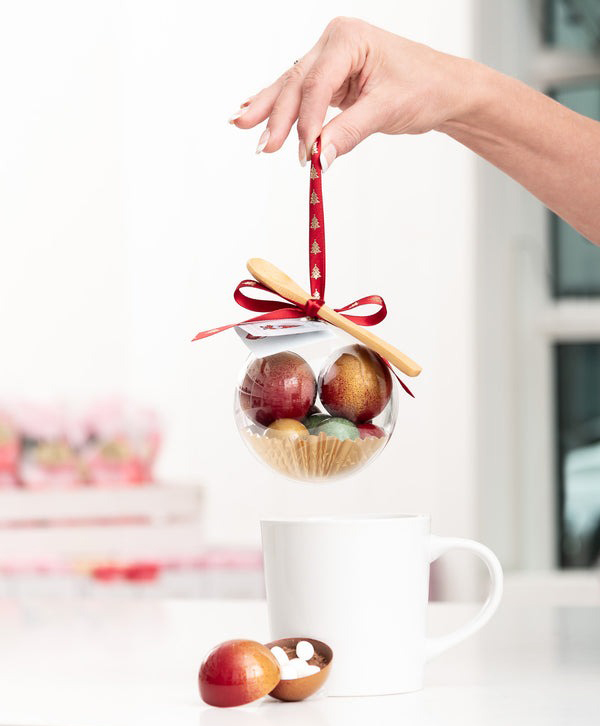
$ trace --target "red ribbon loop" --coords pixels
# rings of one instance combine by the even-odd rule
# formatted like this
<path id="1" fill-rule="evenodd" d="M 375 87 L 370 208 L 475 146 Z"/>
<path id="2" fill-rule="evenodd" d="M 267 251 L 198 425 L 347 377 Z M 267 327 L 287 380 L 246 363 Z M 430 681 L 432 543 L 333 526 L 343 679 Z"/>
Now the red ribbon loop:
<path id="1" fill-rule="evenodd" d="M 346 318 L 359 325 L 366 326 L 370 326 L 375 325 L 383 321 L 387 315 L 387 308 L 385 302 L 381 296 L 377 295 L 372 295 L 362 298 L 348 305 L 335 310 L 342 313 L 363 305 L 378 305 L 380 309 L 376 312 L 366 316 L 345 315 Z"/>
<path id="2" fill-rule="evenodd" d="M 300 305 L 276 293 L 268 287 L 252 279 L 242 280 L 235 289 L 233 296 L 238 305 L 248 310 L 262 314 L 243 321 L 200 332 L 194 337 L 194 341 L 208 337 L 236 326 L 254 322 L 307 317 L 312 318 L 320 318 L 320 311 L 324 304 L 325 284 L 325 244 L 322 188 L 321 179 L 322 171 L 320 161 L 320 137 L 313 145 L 311 158 L 309 198 L 309 264 L 311 296 L 304 305 Z M 378 295 L 369 295 L 335 310 L 353 323 L 363 326 L 371 326 L 379 323 L 387 316 L 387 309 L 383 298 Z M 269 300 L 252 297 L 243 292 L 243 288 L 252 288 L 277 295 L 280 300 Z M 344 313 L 366 305 L 378 306 L 379 310 L 368 315 L 349 315 Z M 386 363 L 408 395 L 414 396 L 388 363 Z"/>
<path id="3" fill-rule="evenodd" d="M 282 307 L 281 302 L 273 300 L 265 300 L 248 296 L 242 292 L 242 288 L 249 287 L 267 292 L 273 292 L 270 288 L 254 280 L 248 279 L 240 282 L 236 288 L 233 295 L 235 301 L 242 307 L 255 312 L 270 312 L 278 309 Z"/>

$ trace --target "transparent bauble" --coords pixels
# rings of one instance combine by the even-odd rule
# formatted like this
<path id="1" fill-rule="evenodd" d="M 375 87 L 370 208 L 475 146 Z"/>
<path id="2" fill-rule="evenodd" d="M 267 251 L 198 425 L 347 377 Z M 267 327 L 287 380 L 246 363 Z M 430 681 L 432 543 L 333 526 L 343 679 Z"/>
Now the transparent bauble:
<path id="1" fill-rule="evenodd" d="M 236 423 L 241 436 L 251 451 L 265 464 L 283 475 L 305 482 L 326 482 L 354 474 L 372 461 L 386 446 L 392 434 L 397 416 L 397 382 L 389 368 L 379 356 L 365 346 L 353 342 L 341 343 L 339 336 L 333 336 L 325 342 L 310 346 L 298 345 L 260 357 L 250 354 L 241 372 L 234 398 L 234 411 Z"/>

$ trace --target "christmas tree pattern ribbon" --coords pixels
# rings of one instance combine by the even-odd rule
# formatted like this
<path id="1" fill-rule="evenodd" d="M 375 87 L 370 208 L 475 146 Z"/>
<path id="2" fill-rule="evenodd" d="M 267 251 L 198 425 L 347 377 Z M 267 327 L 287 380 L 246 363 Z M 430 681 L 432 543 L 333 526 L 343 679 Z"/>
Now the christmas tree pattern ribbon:
<path id="1" fill-rule="evenodd" d="M 326 258 L 321 166 L 320 161 L 321 142 L 319 137 L 312 146 L 310 173 L 309 196 L 309 269 L 311 297 L 304 305 L 299 305 L 275 292 L 268 287 L 252 279 L 241 280 L 234 291 L 234 299 L 242 308 L 263 314 L 252 318 L 200 332 L 194 337 L 193 341 L 206 338 L 239 325 L 270 320 L 296 319 L 304 317 L 319 318 L 319 310 L 325 302 L 324 298 L 326 277 Z M 379 323 L 387 316 L 387 309 L 383 298 L 378 295 L 369 295 L 335 310 L 351 321 L 362 326 L 371 326 Z M 280 299 L 266 300 L 246 295 L 244 288 L 252 288 L 271 293 Z M 379 309 L 370 315 L 350 315 L 346 312 L 364 305 L 376 305 Z M 411 392 L 389 363 L 385 361 L 396 377 L 405 392 L 414 397 Z"/>

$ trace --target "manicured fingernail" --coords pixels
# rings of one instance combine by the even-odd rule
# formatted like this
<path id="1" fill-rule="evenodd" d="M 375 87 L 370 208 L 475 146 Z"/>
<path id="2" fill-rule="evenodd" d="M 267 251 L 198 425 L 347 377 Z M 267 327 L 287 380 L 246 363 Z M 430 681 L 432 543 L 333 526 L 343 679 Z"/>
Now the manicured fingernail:
<path id="1" fill-rule="evenodd" d="M 260 154 L 263 151 L 267 144 L 269 139 L 270 133 L 270 129 L 265 129 L 265 130 L 260 137 L 256 150 L 256 154 Z"/>
<path id="2" fill-rule="evenodd" d="M 244 101 L 240 106 L 240 108 L 244 108 L 248 106 L 249 106 L 253 99 L 253 97 L 250 97 Z"/>
<path id="3" fill-rule="evenodd" d="M 231 125 L 232 124 L 244 114 L 249 109 L 246 107 L 242 107 L 233 114 L 231 116 L 228 121 Z"/>
<path id="4" fill-rule="evenodd" d="M 321 153 L 319 158 L 321 166 L 323 172 L 326 172 L 330 167 L 334 161 L 337 155 L 337 152 L 335 148 L 332 144 L 329 144 Z"/>
<path id="5" fill-rule="evenodd" d="M 304 142 L 301 140 L 299 143 L 299 161 L 301 166 L 304 168 L 307 162 L 306 153 L 306 148 Z"/>

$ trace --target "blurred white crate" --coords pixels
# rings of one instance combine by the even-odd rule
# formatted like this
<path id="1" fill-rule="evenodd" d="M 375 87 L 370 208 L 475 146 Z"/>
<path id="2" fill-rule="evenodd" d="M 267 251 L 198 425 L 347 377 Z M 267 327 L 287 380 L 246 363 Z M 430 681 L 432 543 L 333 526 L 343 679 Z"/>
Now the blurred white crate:
<path id="1" fill-rule="evenodd" d="M 202 526 L 202 489 L 196 486 L 150 484 L 136 487 L 88 488 L 48 491 L 6 490 L 0 492 L 0 565 L 49 560 L 73 562 L 89 559 L 170 558 L 195 556 L 203 551 Z"/>
<path id="2" fill-rule="evenodd" d="M 0 530 L 0 564 L 9 563 L 13 565 L 48 561 L 83 562 L 90 560 L 156 559 L 185 558 L 200 554 L 203 550 L 202 531 L 199 523 L 178 523 L 169 525 L 94 525 L 39 527 Z"/>
<path id="3" fill-rule="evenodd" d="M 202 501 L 202 489 L 196 485 L 153 484 L 145 485 L 101 488 L 92 486 L 67 489 L 36 491 L 21 489 L 8 489 L 0 490 L 0 526 L 10 522 L 25 522 L 32 521 L 128 517 L 146 517 L 154 521 L 186 520 L 200 516 Z"/>

